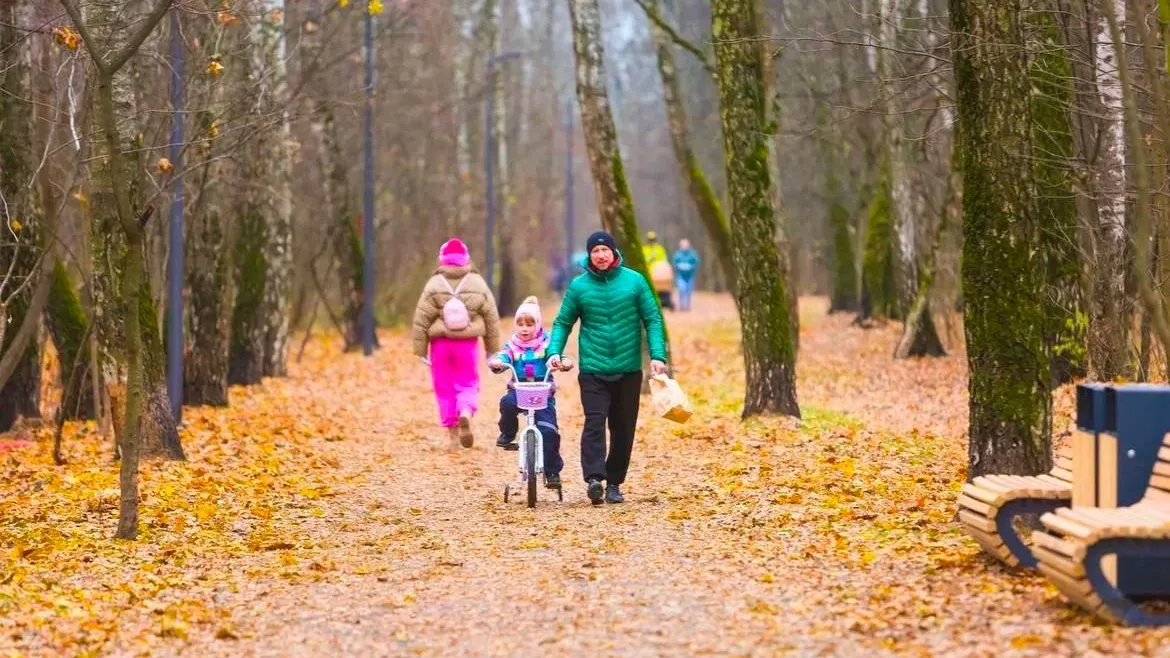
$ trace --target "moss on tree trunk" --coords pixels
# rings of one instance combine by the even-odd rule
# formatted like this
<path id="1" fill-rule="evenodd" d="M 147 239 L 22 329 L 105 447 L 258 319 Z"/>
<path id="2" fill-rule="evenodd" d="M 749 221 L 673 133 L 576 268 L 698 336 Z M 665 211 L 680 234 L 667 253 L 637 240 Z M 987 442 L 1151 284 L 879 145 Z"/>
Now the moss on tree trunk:
<path id="1" fill-rule="evenodd" d="M 742 329 L 746 379 L 744 417 L 768 412 L 799 416 L 796 394 L 795 350 L 787 287 L 789 282 L 783 272 L 776 241 L 777 226 L 769 162 L 770 133 L 765 62 L 761 48 L 753 40 L 761 30 L 754 0 L 714 0 L 712 4 L 712 32 L 714 40 L 727 176 L 732 209 L 730 220 L 737 295 Z"/>
<path id="2" fill-rule="evenodd" d="M 76 288 L 64 264 L 58 261 L 55 265 L 53 275 L 54 279 L 45 313 L 46 326 L 58 354 L 59 368 L 58 378 L 61 386 L 67 386 L 79 358 L 78 373 L 73 379 L 73 388 L 63 394 L 62 402 L 66 419 L 92 419 L 94 411 L 93 390 L 90 384 L 90 351 L 86 335 L 88 320 L 77 293 Z"/>
<path id="3" fill-rule="evenodd" d="M 115 429 L 125 462 L 127 454 L 185 459 L 167 394 L 165 374 L 165 357 L 149 285 L 143 276 L 145 256 L 141 227 L 137 226 L 141 203 L 142 138 L 136 124 L 135 101 L 132 76 L 124 67 L 121 71 L 98 74 L 96 80 L 91 116 L 95 133 L 103 137 L 92 142 L 92 240 L 95 268 L 93 293 L 103 376 L 109 391 Z M 95 0 L 87 5 L 87 19 L 95 26 L 95 38 L 116 52 L 127 42 L 126 26 L 118 24 L 123 4 L 112 0 Z M 137 268 L 139 290 L 127 298 L 128 278 L 136 273 L 130 267 Z M 132 301 L 138 310 L 132 326 L 128 325 Z M 137 463 L 133 465 L 136 479 Z"/>
<path id="4" fill-rule="evenodd" d="M 1051 11 L 1053 6 L 1030 13 L 1030 33 L 1037 42 L 1030 50 L 1033 54 L 1030 62 L 1032 133 L 1038 154 L 1033 163 L 1037 197 L 1043 200 L 1037 209 L 1046 269 L 1046 316 L 1045 335 L 1052 354 L 1053 385 L 1063 384 L 1086 374 L 1086 332 L 1087 318 L 1081 281 L 1082 259 L 1077 237 L 1078 215 L 1074 174 L 1071 164 L 1074 154 L 1072 127 L 1069 112 L 1072 101 L 1072 68 L 1069 64 L 1062 32 Z"/>
<path id="5" fill-rule="evenodd" d="M 871 199 L 866 212 L 866 232 L 862 268 L 860 321 L 885 320 L 895 317 L 896 298 L 895 294 L 892 245 L 891 194 L 888 171 L 883 157 L 878 179 L 873 186 Z"/>
<path id="6" fill-rule="evenodd" d="M 678 79 L 673 50 L 674 45 L 670 35 L 659 25 L 663 20 L 657 0 L 646 0 L 644 7 L 647 12 L 652 12 L 651 29 L 656 48 L 658 69 L 661 81 L 674 154 L 691 199 L 697 210 L 701 221 L 714 249 L 720 268 L 729 283 L 734 284 L 734 266 L 732 256 L 729 224 L 719 199 L 710 185 L 692 146 L 686 111 Z"/>
<path id="7" fill-rule="evenodd" d="M 263 375 L 265 340 L 264 302 L 268 269 L 265 254 L 267 239 L 266 225 L 259 206 L 260 202 L 249 195 L 250 200 L 241 211 L 235 249 L 235 284 L 237 292 L 232 317 L 231 342 L 229 353 L 228 379 L 230 384 L 249 385 L 259 383 Z M 248 168 L 254 170 L 259 168 L 259 163 L 253 161 Z"/>
<path id="8" fill-rule="evenodd" d="M 969 478 L 986 473 L 1038 473 L 1050 467 L 1051 396 L 1049 355 L 1045 340 L 1044 267 L 1035 213 L 1031 155 L 1029 78 L 1024 48 L 1020 0 L 950 0 L 958 120 L 960 126 L 957 142 L 964 182 L 962 275 L 969 371 Z"/>
<path id="9" fill-rule="evenodd" d="M 193 173 L 194 202 L 185 237 L 187 291 L 184 335 L 186 340 L 183 374 L 183 402 L 193 406 L 228 406 L 230 325 L 234 301 L 234 279 L 231 260 L 233 253 L 230 237 L 232 226 L 228 197 L 230 186 L 225 169 L 223 131 L 232 129 L 233 116 L 227 116 L 226 87 L 230 82 L 219 75 L 198 76 L 195 91 L 199 105 L 203 108 L 195 117 L 194 157 L 207 163 Z M 203 57 L 210 61 L 218 52 L 235 49 L 239 30 L 226 28 L 222 23 L 208 23 L 201 40 L 205 46 Z"/>
<path id="10" fill-rule="evenodd" d="M 830 137 L 822 142 L 825 154 L 825 194 L 828 205 L 828 221 L 832 236 L 833 246 L 830 252 L 832 281 L 829 313 L 844 312 L 855 312 L 859 309 L 860 295 L 856 260 L 849 214 L 843 202 L 843 193 L 838 169 L 840 165 L 835 142 Z M 830 127 L 830 118 L 826 103 L 822 103 L 818 110 L 818 127 L 827 131 Z"/>

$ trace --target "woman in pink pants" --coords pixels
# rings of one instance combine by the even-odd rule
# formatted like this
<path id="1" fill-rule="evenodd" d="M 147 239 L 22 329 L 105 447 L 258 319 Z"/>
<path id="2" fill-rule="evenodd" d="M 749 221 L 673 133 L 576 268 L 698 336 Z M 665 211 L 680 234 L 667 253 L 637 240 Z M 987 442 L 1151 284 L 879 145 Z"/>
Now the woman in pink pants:
<path id="1" fill-rule="evenodd" d="M 487 353 L 494 354 L 500 349 L 499 316 L 494 298 L 486 282 L 473 268 L 467 247 L 462 241 L 452 238 L 442 245 L 439 256 L 439 266 L 424 288 L 416 307 L 412 329 L 414 353 L 431 368 L 433 386 L 442 425 L 448 430 L 451 449 L 470 448 L 474 442 L 470 420 L 477 410 L 481 356 L 479 341 L 483 339 Z"/>

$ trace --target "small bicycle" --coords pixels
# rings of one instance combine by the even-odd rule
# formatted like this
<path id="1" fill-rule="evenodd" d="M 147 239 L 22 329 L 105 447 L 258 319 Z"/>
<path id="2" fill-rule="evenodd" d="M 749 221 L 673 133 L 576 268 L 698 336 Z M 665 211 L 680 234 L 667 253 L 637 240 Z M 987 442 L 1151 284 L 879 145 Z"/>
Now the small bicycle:
<path id="1" fill-rule="evenodd" d="M 512 385 L 516 394 L 517 406 L 526 413 L 527 423 L 520 432 L 519 445 L 508 450 L 519 450 L 518 461 L 520 480 L 527 489 L 527 507 L 534 508 L 537 500 L 537 476 L 544 473 L 543 442 L 543 435 L 536 423 L 536 412 L 547 408 L 553 384 L 549 379 L 553 371 L 551 367 L 547 368 L 543 380 L 538 382 L 522 382 L 514 366 L 510 364 L 503 368 L 492 368 L 493 372 L 501 373 L 511 369 L 513 376 Z M 571 370 L 573 366 L 571 360 L 562 357 L 561 371 Z M 504 501 L 509 502 L 512 493 L 511 484 L 505 484 Z M 563 492 L 561 487 L 556 487 L 558 501 L 563 501 Z"/>

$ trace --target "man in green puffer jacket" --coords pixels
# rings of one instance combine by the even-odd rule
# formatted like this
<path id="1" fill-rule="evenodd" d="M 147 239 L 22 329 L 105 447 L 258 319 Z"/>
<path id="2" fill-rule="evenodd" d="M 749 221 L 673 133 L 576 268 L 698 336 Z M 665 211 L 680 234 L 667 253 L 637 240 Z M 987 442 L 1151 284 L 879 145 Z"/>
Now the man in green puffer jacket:
<path id="1" fill-rule="evenodd" d="M 559 368 L 561 354 L 575 323 L 580 319 L 579 354 L 581 400 L 585 418 L 581 441 L 581 461 L 589 498 L 595 505 L 603 502 L 603 479 L 605 502 L 616 503 L 625 501 L 619 489 L 628 471 L 641 395 L 643 328 L 647 336 L 653 374 L 665 374 L 666 351 L 663 319 L 653 291 L 643 276 L 622 265 L 621 255 L 612 236 L 599 230 L 588 238 L 589 267 L 570 283 L 555 321 L 548 350 L 551 367 Z M 607 458 L 605 431 L 607 422 L 611 431 Z"/>

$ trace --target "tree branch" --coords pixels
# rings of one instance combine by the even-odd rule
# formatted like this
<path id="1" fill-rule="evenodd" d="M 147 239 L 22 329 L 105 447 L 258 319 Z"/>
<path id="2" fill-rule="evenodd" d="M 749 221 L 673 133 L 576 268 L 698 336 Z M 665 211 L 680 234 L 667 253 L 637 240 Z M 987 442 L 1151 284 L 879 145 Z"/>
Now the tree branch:
<path id="1" fill-rule="evenodd" d="M 137 31 L 120 51 L 114 54 L 112 59 L 108 64 L 108 74 L 116 73 L 135 53 L 161 20 L 175 0 L 158 0 L 158 3 Z"/>
<path id="2" fill-rule="evenodd" d="M 72 0 L 59 0 L 61 4 L 70 18 L 90 54 L 90 56 L 100 74 L 104 75 L 108 75 L 108 65 L 101 57 L 97 49 L 97 45 L 88 29 L 88 27 L 84 21 L 78 8 Z"/>
<path id="3" fill-rule="evenodd" d="M 704 52 L 682 36 L 662 18 L 656 5 L 649 4 L 644 0 L 634 0 L 644 12 L 649 20 L 669 36 L 675 44 L 693 54 L 699 61 L 707 72 L 712 76 L 716 75 L 715 69 Z"/>

